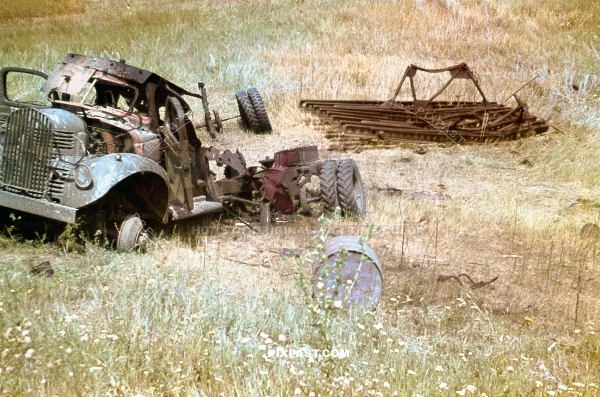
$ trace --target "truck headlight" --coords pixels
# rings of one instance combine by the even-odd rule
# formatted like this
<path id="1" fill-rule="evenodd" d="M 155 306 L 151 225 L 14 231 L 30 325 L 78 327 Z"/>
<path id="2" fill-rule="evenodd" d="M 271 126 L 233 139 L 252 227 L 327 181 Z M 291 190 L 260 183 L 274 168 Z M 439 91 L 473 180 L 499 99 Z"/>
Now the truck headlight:
<path id="1" fill-rule="evenodd" d="M 74 178 L 76 186 L 81 189 L 85 189 L 89 188 L 92 184 L 93 180 L 92 173 L 91 169 L 86 165 L 82 164 L 78 164 L 74 171 Z"/>

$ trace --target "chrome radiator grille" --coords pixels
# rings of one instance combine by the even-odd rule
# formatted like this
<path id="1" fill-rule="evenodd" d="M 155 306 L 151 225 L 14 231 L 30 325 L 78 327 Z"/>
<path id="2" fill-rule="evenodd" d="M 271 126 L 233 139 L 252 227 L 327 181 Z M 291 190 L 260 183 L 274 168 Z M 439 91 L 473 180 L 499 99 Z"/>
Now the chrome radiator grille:
<path id="1" fill-rule="evenodd" d="M 50 187 L 49 182 L 51 178 L 51 163 L 53 156 L 54 142 L 51 121 L 43 114 L 33 109 L 21 109 L 12 113 L 8 120 L 2 158 L 0 181 L 4 189 L 18 193 L 23 193 L 36 198 L 45 198 Z"/>

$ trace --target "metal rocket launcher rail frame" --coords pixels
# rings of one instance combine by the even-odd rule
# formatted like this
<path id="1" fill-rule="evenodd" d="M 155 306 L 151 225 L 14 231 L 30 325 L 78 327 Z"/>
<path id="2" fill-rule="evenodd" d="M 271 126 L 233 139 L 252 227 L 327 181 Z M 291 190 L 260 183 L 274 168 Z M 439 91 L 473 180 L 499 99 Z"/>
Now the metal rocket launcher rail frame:
<path id="1" fill-rule="evenodd" d="M 546 132 L 549 128 L 548 122 L 530 113 L 527 105 L 516 94 L 520 89 L 510 96 L 515 98 L 518 106 L 512 107 L 487 100 L 479 84 L 478 79 L 465 63 L 442 69 L 427 69 L 412 65 L 407 68 L 392 98 L 386 101 L 338 100 L 300 100 L 300 107 L 318 117 L 322 123 L 330 125 L 334 131 L 328 133 L 328 137 L 341 141 L 374 140 L 412 142 L 452 142 L 456 143 L 481 142 L 491 139 L 512 139 Z M 472 81 L 482 98 L 480 102 L 470 101 L 435 101 L 455 79 L 467 79 Z M 449 72 L 450 78 L 430 99 L 419 99 L 416 94 L 414 78 L 418 71 L 432 74 Z M 408 77 L 413 101 L 398 101 L 397 99 Z"/>

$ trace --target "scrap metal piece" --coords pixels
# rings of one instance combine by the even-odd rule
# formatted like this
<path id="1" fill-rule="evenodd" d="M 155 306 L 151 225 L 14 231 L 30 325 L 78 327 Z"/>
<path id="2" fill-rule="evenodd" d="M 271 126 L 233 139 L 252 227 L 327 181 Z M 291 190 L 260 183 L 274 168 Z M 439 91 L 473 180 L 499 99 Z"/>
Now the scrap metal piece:
<path id="1" fill-rule="evenodd" d="M 238 150 L 234 153 L 227 149 L 225 150 L 221 150 L 215 147 L 210 147 L 208 151 L 206 152 L 205 157 L 209 160 L 215 161 L 218 166 L 225 166 L 225 174 L 227 178 L 229 178 L 248 175 L 248 170 L 246 167 L 246 162 L 243 155 Z"/>
<path id="2" fill-rule="evenodd" d="M 31 272 L 35 274 L 38 274 L 43 276 L 50 277 L 54 274 L 54 270 L 50 262 L 51 261 L 44 261 L 32 267 Z"/>
<path id="3" fill-rule="evenodd" d="M 271 214 L 270 203 L 268 202 L 262 202 L 260 205 L 261 230 L 264 233 L 270 233 L 272 230 L 272 218 Z"/>
<path id="4" fill-rule="evenodd" d="M 300 188 L 299 193 L 299 199 L 301 210 L 304 215 L 310 215 L 311 211 L 309 203 L 310 203 L 309 200 L 307 192 L 305 188 Z"/>
<path id="5" fill-rule="evenodd" d="M 514 92 L 511 96 L 517 101 L 517 107 L 511 107 L 488 100 L 480 87 L 478 79 L 465 63 L 441 69 L 427 69 L 412 65 L 407 68 L 392 98 L 386 101 L 346 100 L 300 100 L 300 107 L 320 119 L 322 123 L 331 126 L 326 137 L 340 141 L 355 142 L 369 140 L 374 143 L 379 141 L 396 142 L 452 142 L 457 144 L 469 142 L 482 142 L 488 139 L 514 139 L 526 135 L 546 132 L 549 128 L 548 123 L 530 113 L 527 105 Z M 458 101 L 436 100 L 450 85 L 456 79 L 470 80 L 481 97 L 481 101 Z M 431 97 L 424 99 L 418 97 L 414 79 L 418 72 L 433 74 L 448 72 L 450 78 Z M 410 86 L 411 101 L 399 101 L 398 97 L 407 78 Z"/>
<path id="6" fill-rule="evenodd" d="M 290 214 L 296 211 L 296 207 L 292 198 L 300 200 L 300 189 L 310 180 L 305 176 L 318 174 L 317 170 L 318 166 L 314 162 L 318 160 L 318 148 L 315 146 L 307 146 L 294 149 L 286 150 L 275 153 L 273 165 L 267 171 L 263 181 L 263 186 L 269 199 L 278 211 L 284 214 Z M 313 167 L 309 167 L 312 163 Z"/>
<path id="7" fill-rule="evenodd" d="M 456 276 L 452 275 L 439 275 L 437 281 L 442 282 L 450 279 L 454 279 L 460 284 L 458 285 L 464 286 L 459 277 L 466 277 L 470 283 L 470 289 L 477 289 L 490 284 L 497 280 L 500 276 L 496 276 L 491 279 L 487 281 L 483 281 L 475 282 L 469 275 L 465 273 L 461 273 Z"/>
<path id="8" fill-rule="evenodd" d="M 204 112 L 205 122 L 206 127 L 212 139 L 216 139 L 216 131 L 215 122 L 211 118 L 208 101 L 207 99 L 207 95 L 204 83 L 200 82 L 198 86 L 201 92 L 202 100 L 202 104 Z M 215 116 L 216 118 L 216 113 Z"/>

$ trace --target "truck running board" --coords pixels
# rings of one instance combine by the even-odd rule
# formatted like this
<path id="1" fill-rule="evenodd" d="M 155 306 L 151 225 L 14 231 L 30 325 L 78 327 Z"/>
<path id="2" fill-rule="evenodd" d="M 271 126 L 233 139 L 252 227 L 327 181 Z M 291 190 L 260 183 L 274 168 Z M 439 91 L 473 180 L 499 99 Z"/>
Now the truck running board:
<path id="1" fill-rule="evenodd" d="M 206 196 L 198 196 L 193 198 L 194 207 L 191 211 L 184 207 L 179 205 L 169 205 L 169 211 L 173 220 L 178 220 L 187 218 L 192 217 L 203 214 L 217 212 L 222 212 L 223 206 L 220 202 L 216 202 L 206 201 Z"/>

